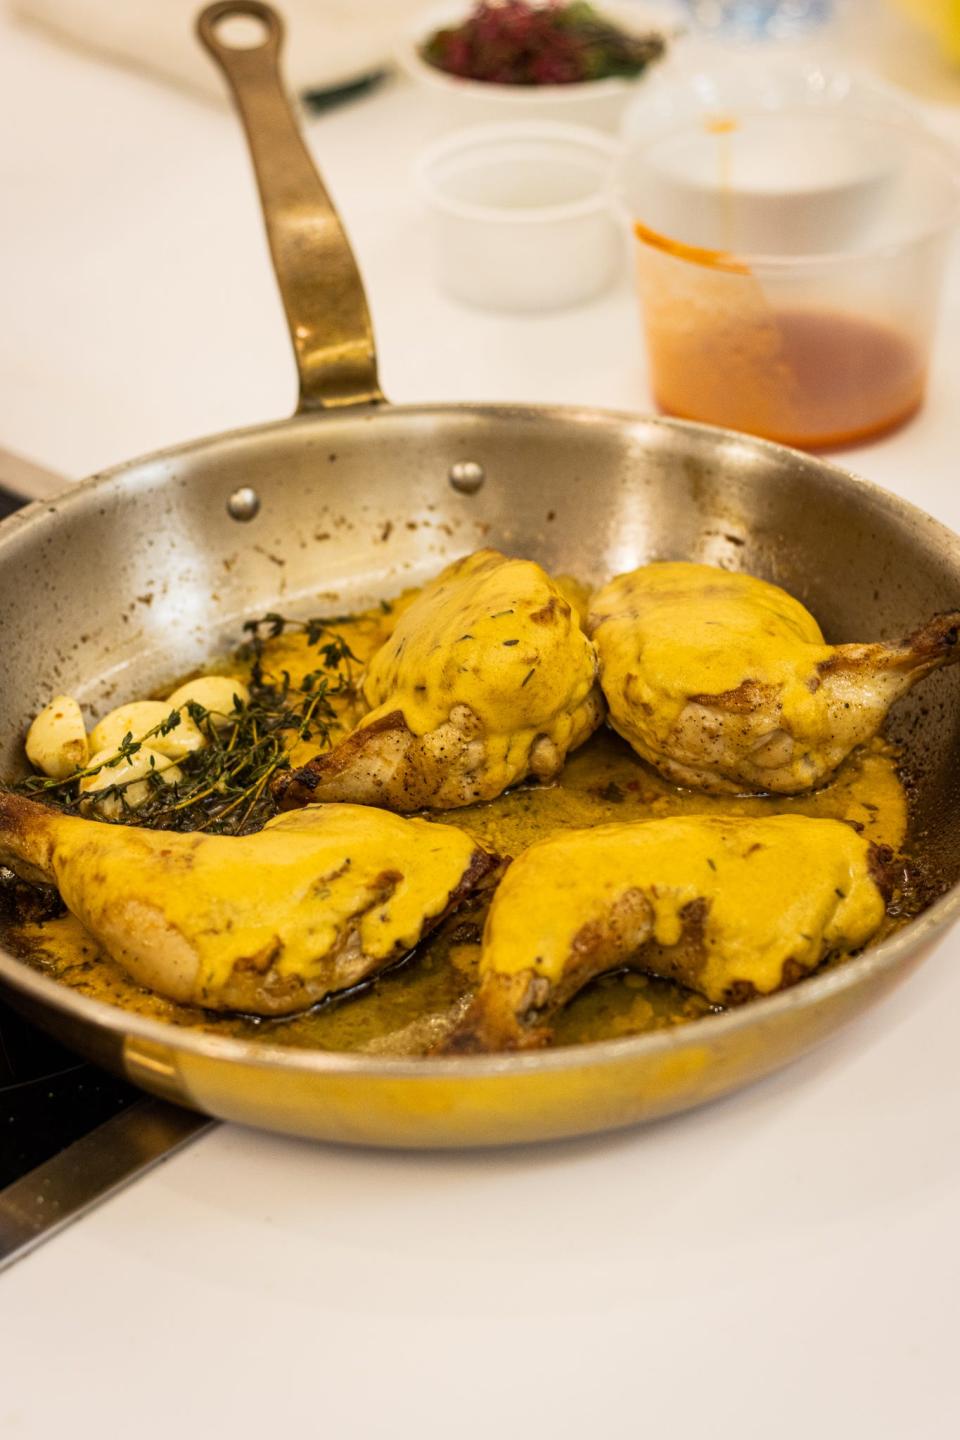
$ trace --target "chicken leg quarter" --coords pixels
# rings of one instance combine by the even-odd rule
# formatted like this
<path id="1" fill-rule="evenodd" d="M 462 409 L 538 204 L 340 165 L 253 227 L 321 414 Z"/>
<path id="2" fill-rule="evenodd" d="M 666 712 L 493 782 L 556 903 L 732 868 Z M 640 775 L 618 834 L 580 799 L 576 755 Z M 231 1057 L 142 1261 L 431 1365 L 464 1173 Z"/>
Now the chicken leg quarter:
<path id="1" fill-rule="evenodd" d="M 274 1015 L 293 1013 L 354 984 L 406 953 L 474 888 L 496 862 L 460 829 L 365 808 L 336 805 L 310 808 L 271 820 L 260 833 L 235 837 L 148 830 L 68 816 L 14 794 L 0 792 L 0 861 L 28 881 L 56 884 L 66 905 L 107 953 L 139 983 L 175 1000 L 215 1009 Z"/>
<path id="2" fill-rule="evenodd" d="M 694 816 L 604 826 L 562 834 L 534 844 L 510 866 L 494 897 L 484 931 L 478 992 L 446 1048 L 456 1051 L 497 1050 L 546 1043 L 550 1017 L 594 977 L 625 964 L 676 981 L 719 1004 L 735 1003 L 788 986 L 816 967 L 828 953 L 858 949 L 874 935 L 883 920 L 891 857 L 841 821 L 790 815 L 759 819 Z"/>
<path id="3" fill-rule="evenodd" d="M 603 717 L 603 702 L 596 680 L 596 654 L 568 600 L 540 566 L 484 549 L 455 562 L 428 584 L 400 618 L 391 636 L 371 660 L 362 687 L 371 710 L 344 741 L 278 781 L 274 792 L 284 809 L 315 801 L 352 801 L 407 812 L 425 808 L 451 808 L 491 799 L 529 775 L 545 781 L 557 776 L 569 752 L 588 738 Z"/>
<path id="4" fill-rule="evenodd" d="M 960 611 L 937 615 L 898 643 L 828 645 L 811 614 L 784 590 L 754 577 L 694 563 L 655 563 L 617 577 L 595 595 L 587 624 L 599 654 L 602 685 L 613 725 L 639 755 L 676 783 L 716 793 L 797 793 L 824 783 L 855 747 L 876 736 L 892 704 L 930 671 L 960 661 Z"/>

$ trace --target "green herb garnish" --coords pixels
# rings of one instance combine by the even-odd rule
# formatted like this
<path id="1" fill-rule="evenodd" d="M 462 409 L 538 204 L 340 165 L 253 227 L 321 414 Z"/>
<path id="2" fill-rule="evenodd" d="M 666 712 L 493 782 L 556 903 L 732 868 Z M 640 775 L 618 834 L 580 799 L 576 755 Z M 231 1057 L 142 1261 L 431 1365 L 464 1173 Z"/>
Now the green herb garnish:
<path id="1" fill-rule="evenodd" d="M 111 821 L 158 829 L 242 835 L 261 827 L 276 810 L 270 795 L 271 781 L 290 765 L 289 752 L 300 741 L 315 741 L 319 750 L 341 723 L 331 700 L 356 692 L 351 663 L 357 661 L 346 640 L 324 620 L 293 621 L 274 613 L 244 624 L 247 637 L 236 658 L 250 665 L 248 704 L 237 704 L 226 721 L 193 701 L 184 707 L 208 743 L 176 762 L 182 778 L 167 784 L 162 770 L 96 791 L 97 802 L 117 795 L 123 808 Z M 80 781 L 131 758 L 154 737 L 167 734 L 181 723 L 181 712 L 175 711 L 137 741 L 128 733 L 111 760 L 79 770 L 61 781 L 33 775 L 20 782 L 15 789 L 70 811 L 95 798 L 79 789 Z M 301 630 L 320 663 L 295 686 L 286 670 L 277 679 L 264 673 L 264 646 L 288 630 Z M 148 784 L 149 798 L 134 808 L 124 796 L 129 784 Z"/>

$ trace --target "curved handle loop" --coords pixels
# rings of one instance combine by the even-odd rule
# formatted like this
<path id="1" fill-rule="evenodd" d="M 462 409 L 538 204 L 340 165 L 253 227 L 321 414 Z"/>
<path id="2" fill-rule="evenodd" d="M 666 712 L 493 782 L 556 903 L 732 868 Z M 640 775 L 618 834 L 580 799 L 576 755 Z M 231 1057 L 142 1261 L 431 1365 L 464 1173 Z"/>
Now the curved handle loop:
<path id="1" fill-rule="evenodd" d="M 382 401 L 372 327 L 361 278 L 343 226 L 307 150 L 282 84 L 279 61 L 284 29 L 279 15 L 261 0 L 219 0 L 199 13 L 196 34 L 226 77 L 243 123 L 257 181 L 274 267 L 295 352 L 300 384 L 298 412 Z M 250 46 L 231 45 L 223 36 L 223 22 L 238 17 L 256 20 L 262 28 L 263 40 Z"/>

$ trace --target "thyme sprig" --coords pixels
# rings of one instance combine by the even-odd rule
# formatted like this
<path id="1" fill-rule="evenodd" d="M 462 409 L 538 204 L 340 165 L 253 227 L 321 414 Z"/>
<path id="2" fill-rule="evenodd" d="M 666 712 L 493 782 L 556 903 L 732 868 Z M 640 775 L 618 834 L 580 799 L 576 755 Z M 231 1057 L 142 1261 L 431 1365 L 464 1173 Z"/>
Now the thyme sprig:
<path id="1" fill-rule="evenodd" d="M 356 688 L 353 666 L 357 660 L 344 637 L 331 627 L 342 620 L 292 620 L 273 612 L 243 625 L 247 636 L 235 657 L 249 667 L 249 702 L 236 702 L 230 716 L 215 715 L 193 700 L 184 707 L 207 743 L 176 762 L 180 777 L 170 783 L 161 769 L 96 791 L 98 803 L 115 795 L 121 803 L 111 821 L 159 829 L 242 835 L 261 827 L 275 811 L 269 788 L 276 775 L 290 766 L 289 753 L 299 742 L 314 742 L 319 750 L 341 723 L 333 700 L 352 696 Z M 34 774 L 18 784 L 16 790 L 73 811 L 93 798 L 80 790 L 80 781 L 132 759 L 150 740 L 170 733 L 182 722 L 182 711 L 175 711 L 137 740 L 128 732 L 114 756 L 98 765 L 89 765 L 58 781 Z M 319 664 L 294 684 L 288 671 L 269 672 L 265 652 L 268 642 L 289 631 L 303 631 L 308 649 L 315 650 Z M 128 786 L 148 784 L 148 798 L 136 806 L 128 803 Z"/>

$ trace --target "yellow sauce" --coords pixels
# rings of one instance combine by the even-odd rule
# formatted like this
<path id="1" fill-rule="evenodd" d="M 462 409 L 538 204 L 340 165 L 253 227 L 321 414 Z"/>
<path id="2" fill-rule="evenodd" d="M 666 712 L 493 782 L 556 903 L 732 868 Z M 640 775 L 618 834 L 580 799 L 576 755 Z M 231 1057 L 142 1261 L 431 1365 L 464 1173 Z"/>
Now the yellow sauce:
<path id="1" fill-rule="evenodd" d="M 330 628 L 345 640 L 354 660 L 345 659 L 328 672 L 330 683 L 329 703 L 336 713 L 338 725 L 331 728 L 331 740 L 334 744 L 358 724 L 365 710 L 357 685 L 363 666 L 388 638 L 402 615 L 419 593 L 415 588 L 405 592 L 387 607 L 377 607 L 359 614 L 330 622 Z M 262 662 L 265 679 L 279 682 L 286 672 L 293 687 L 299 687 L 306 676 L 317 669 L 317 648 L 308 644 L 305 632 L 290 630 L 265 642 Z M 306 741 L 294 746 L 290 750 L 291 765 L 295 768 L 307 762 L 317 751 L 317 741 Z M 235 660 L 228 658 L 217 670 L 226 673 L 237 673 L 238 667 Z M 335 685 L 341 677 L 350 686 L 337 694 Z"/>
<path id="2" fill-rule="evenodd" d="M 828 952 L 856 950 L 868 941 L 884 920 L 885 902 L 869 870 L 869 844 L 850 827 L 836 821 L 783 815 L 744 821 L 718 817 L 675 817 L 642 824 L 611 824 L 573 832 L 533 845 L 507 872 L 492 903 L 485 931 L 481 974 L 512 975 L 528 970 L 557 984 L 577 962 L 576 938 L 588 926 L 601 926 L 619 902 L 642 890 L 648 915 L 641 925 L 659 947 L 677 947 L 683 933 L 687 907 L 708 902 L 695 955 L 684 960 L 683 977 L 714 1002 L 722 1003 L 743 984 L 765 994 L 781 987 L 788 962 L 808 971 Z M 631 948 L 638 938 L 631 929 Z"/>
<path id="3" fill-rule="evenodd" d="M 755 577 L 688 562 L 667 562 L 648 565 L 617 578 L 601 590 L 591 606 L 594 634 L 601 652 L 608 693 L 631 696 L 632 707 L 615 712 L 619 730 L 636 730 L 639 740 L 656 747 L 665 742 L 690 696 L 721 695 L 748 681 L 780 691 L 783 718 L 793 733 L 804 734 L 823 712 L 808 683 L 833 652 L 812 615 L 786 591 Z"/>
<path id="4" fill-rule="evenodd" d="M 258 1021 L 240 1016 L 215 1017 L 208 1012 L 166 1000 L 136 985 L 113 961 L 101 954 L 72 916 L 18 926 L 6 939 L 40 968 L 83 993 L 169 1023 L 240 1037 L 310 1048 L 401 1054 L 421 1054 L 451 1030 L 464 1012 L 476 986 L 486 901 L 479 899 L 453 917 L 409 959 L 354 993 L 289 1020 Z M 900 849 L 907 830 L 907 804 L 893 748 L 879 740 L 852 755 L 829 786 L 804 797 L 714 797 L 673 787 L 638 759 L 621 738 L 602 730 L 571 758 L 557 784 L 523 786 L 488 803 L 456 811 L 456 825 L 505 854 L 517 855 L 537 840 L 569 828 L 687 814 L 767 816 L 780 813 L 852 819 L 863 826 L 863 837 Z M 710 1012 L 708 1002 L 669 983 L 634 974 L 617 974 L 599 979 L 560 1013 L 554 1027 L 556 1044 L 570 1044 L 641 1033 L 690 1021 Z"/>
<path id="5" fill-rule="evenodd" d="M 5 929 L 4 940 L 33 964 L 79 992 L 169 1024 L 296 1047 L 392 1054 L 422 1054 L 449 1032 L 465 1012 L 477 985 L 481 934 L 490 899 L 487 893 L 468 903 L 407 959 L 346 995 L 290 1019 L 261 1020 L 240 1015 L 217 1016 L 204 1009 L 171 1001 L 137 985 L 119 965 L 101 952 L 73 916 L 17 924 Z M 763 797 L 714 796 L 673 786 L 643 762 L 620 737 L 603 728 L 570 757 L 555 784 L 524 784 L 488 802 L 460 809 L 448 819 L 489 848 L 514 858 L 535 842 L 568 829 L 686 815 L 729 816 L 805 815 L 854 821 L 865 839 L 900 850 L 907 834 L 907 798 L 897 772 L 897 751 L 879 739 L 855 751 L 826 786 L 807 795 Z M 555 1044 L 571 1044 L 642 1033 L 688 1022 L 711 1012 L 709 1002 L 671 983 L 634 973 L 619 973 L 600 978 L 559 1013 L 554 1024 Z M 376 609 L 331 625 L 346 640 L 357 660 L 342 667 L 355 678 L 370 657 L 394 631 L 419 592 L 414 589 L 393 602 L 389 610 Z M 286 669 L 294 685 L 317 666 L 316 652 L 301 633 L 290 632 L 265 643 L 263 669 L 274 676 Z M 334 700 L 345 729 L 356 723 L 356 700 L 348 694 Z M 557 582 L 570 604 L 583 613 L 583 591 L 574 581 Z M 238 664 L 232 659 L 210 666 L 210 673 L 237 674 Z M 879 937 L 910 917 L 906 913 L 896 921 L 887 919 Z M 315 748 L 312 744 L 294 760 L 301 764 Z"/>
<path id="6" fill-rule="evenodd" d="M 350 805 L 324 805 L 276 816 L 259 833 L 231 837 L 102 825 L 50 811 L 51 867 L 68 910 L 141 982 L 174 997 L 220 1009 L 261 1008 L 280 1014 L 357 981 L 380 962 L 410 950 L 420 937 L 426 920 L 441 915 L 477 850 L 472 838 L 454 827 Z M 343 954 L 341 941 L 352 930 L 355 943 Z"/>
<path id="7" fill-rule="evenodd" d="M 559 587 L 534 562 L 506 558 L 492 550 L 482 550 L 455 562 L 429 583 L 397 621 L 387 642 L 374 655 L 362 683 L 371 710 L 361 723 L 366 726 L 395 711 L 401 711 L 409 729 L 419 737 L 447 723 L 453 702 L 467 706 L 479 721 L 484 738 L 483 791 L 495 795 L 529 773 L 529 758 L 538 737 L 548 736 L 562 756 L 582 742 L 596 725 L 596 706 L 588 703 L 596 681 L 596 662 L 592 646 L 580 628 L 579 616 Z"/>
<path id="8" fill-rule="evenodd" d="M 594 596 L 588 626 L 596 645 L 612 724 L 641 755 L 676 783 L 735 793 L 802 793 L 823 783 L 852 750 L 877 734 L 891 704 L 923 671 L 923 660 L 907 647 L 876 645 L 827 646 L 813 616 L 787 592 L 756 577 L 687 562 L 652 563 L 613 580 Z"/>
<path id="9" fill-rule="evenodd" d="M 793 814 L 850 820 L 863 827 L 864 838 L 899 849 L 906 835 L 908 805 L 897 771 L 897 751 L 879 738 L 855 753 L 826 787 L 800 796 L 717 796 L 673 786 L 636 756 L 621 739 L 604 729 L 571 756 L 558 782 L 549 787 L 523 786 L 493 801 L 455 811 L 455 822 L 490 848 L 515 857 L 535 841 L 564 829 L 679 815 L 763 816 Z"/>

